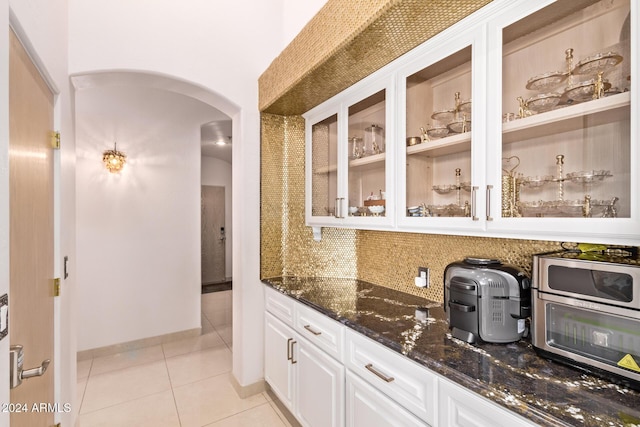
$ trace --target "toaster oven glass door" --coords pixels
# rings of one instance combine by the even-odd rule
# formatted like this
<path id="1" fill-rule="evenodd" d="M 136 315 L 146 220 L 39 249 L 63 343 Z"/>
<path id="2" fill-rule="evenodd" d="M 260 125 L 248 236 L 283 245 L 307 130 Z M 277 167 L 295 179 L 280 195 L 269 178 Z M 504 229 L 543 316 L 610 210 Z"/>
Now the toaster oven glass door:
<path id="1" fill-rule="evenodd" d="M 633 301 L 633 279 L 631 275 L 620 272 L 580 268 L 575 268 L 557 265 L 550 265 L 548 271 L 548 284 L 550 288 L 559 291 L 581 294 L 587 296 L 594 297 L 627 303 Z"/>
<path id="2" fill-rule="evenodd" d="M 637 375 L 640 371 L 640 320 L 553 303 L 548 303 L 546 312 L 547 320 L 547 344 L 552 347 L 558 348 L 608 365 L 624 369 Z"/>

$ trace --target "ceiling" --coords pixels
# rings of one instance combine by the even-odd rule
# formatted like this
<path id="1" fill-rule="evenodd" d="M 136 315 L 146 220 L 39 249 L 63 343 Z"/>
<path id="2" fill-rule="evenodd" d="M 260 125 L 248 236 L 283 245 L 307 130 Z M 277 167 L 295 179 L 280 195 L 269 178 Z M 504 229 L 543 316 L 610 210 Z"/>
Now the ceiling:
<path id="1" fill-rule="evenodd" d="M 230 163 L 232 162 L 232 120 L 228 118 L 220 118 L 201 126 L 201 155 L 204 157 L 214 157 Z M 224 145 L 220 144 L 224 141 Z M 222 117 L 225 115 L 221 113 Z"/>

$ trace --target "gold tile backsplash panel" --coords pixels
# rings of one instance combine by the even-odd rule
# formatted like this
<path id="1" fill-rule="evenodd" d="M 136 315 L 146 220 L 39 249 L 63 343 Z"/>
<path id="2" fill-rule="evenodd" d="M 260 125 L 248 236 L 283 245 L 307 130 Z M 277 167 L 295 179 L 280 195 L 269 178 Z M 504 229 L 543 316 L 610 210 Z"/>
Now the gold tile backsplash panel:
<path id="1" fill-rule="evenodd" d="M 262 114 L 261 194 L 261 277 L 288 276 L 333 277 L 356 278 L 357 265 L 356 230 L 324 228 L 321 242 L 314 241 L 311 228 L 305 225 L 304 119 L 299 116 L 290 116 L 286 117 L 268 114 Z"/>
<path id="2" fill-rule="evenodd" d="M 531 273 L 531 254 L 560 249 L 559 242 L 554 242 L 411 233 L 358 230 L 324 227 L 321 242 L 314 241 L 311 228 L 305 225 L 304 118 L 297 116 L 283 116 L 262 114 L 261 207 L 261 277 L 285 276 L 355 278 L 437 301 L 443 301 L 443 276 L 446 265 L 469 256 L 495 257 L 507 263 L 516 265 Z M 418 267 L 428 267 L 430 271 L 430 288 L 424 289 L 415 287 L 414 278 L 418 272 Z"/>
<path id="3" fill-rule="evenodd" d="M 489 238 L 461 236 L 371 231 L 359 231 L 358 236 L 358 278 L 363 280 L 436 301 L 443 301 L 443 279 L 445 267 L 450 263 L 471 256 L 498 258 L 504 263 L 512 264 L 524 269 L 530 276 L 533 254 L 548 251 L 561 249 L 559 242 Z M 414 277 L 418 275 L 418 267 L 426 267 L 430 269 L 430 284 L 428 288 L 417 288 L 414 283 Z"/>

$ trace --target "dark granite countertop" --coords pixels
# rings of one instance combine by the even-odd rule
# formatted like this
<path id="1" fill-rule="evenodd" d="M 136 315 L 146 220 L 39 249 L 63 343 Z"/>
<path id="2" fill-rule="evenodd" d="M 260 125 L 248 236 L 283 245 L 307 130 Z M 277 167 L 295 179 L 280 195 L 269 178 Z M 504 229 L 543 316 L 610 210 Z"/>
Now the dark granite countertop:
<path id="1" fill-rule="evenodd" d="M 536 355 L 528 338 L 512 344 L 496 344 L 484 343 L 472 345 L 452 337 L 449 330 L 442 304 L 380 286 L 352 279 L 277 277 L 262 280 L 265 284 L 305 304 L 441 375 L 542 426 L 623 426 L 640 425 L 640 393 L 592 376 L 570 367 L 550 361 Z"/>

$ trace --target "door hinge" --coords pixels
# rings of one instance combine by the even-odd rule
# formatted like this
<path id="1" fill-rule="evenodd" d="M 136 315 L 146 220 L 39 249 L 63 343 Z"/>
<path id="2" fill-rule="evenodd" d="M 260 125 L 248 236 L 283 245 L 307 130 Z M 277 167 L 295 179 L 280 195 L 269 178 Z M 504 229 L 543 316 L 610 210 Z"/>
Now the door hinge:
<path id="1" fill-rule="evenodd" d="M 60 132 L 54 131 L 52 131 L 51 134 L 51 142 L 52 148 L 56 149 L 60 149 Z"/>
<path id="2" fill-rule="evenodd" d="M 60 296 L 60 286 L 61 288 L 60 282 L 60 278 L 54 278 L 53 281 L 53 294 L 55 297 Z"/>

